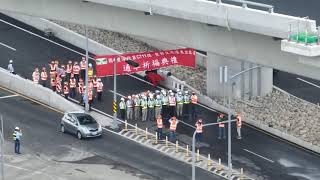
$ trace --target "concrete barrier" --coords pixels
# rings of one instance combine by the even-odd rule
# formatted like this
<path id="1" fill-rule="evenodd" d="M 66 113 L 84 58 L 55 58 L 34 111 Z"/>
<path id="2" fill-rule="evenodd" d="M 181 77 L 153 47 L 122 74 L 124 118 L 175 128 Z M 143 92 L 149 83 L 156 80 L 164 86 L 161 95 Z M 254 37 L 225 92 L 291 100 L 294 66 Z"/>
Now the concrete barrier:
<path id="1" fill-rule="evenodd" d="M 14 91 L 18 93 L 26 96 L 42 103 L 48 105 L 53 108 L 57 109 L 64 112 L 67 111 L 77 111 L 82 109 L 75 104 L 66 100 L 65 98 L 57 94 L 50 89 L 43 87 L 39 84 L 35 84 L 31 81 L 23 78 L 17 75 L 14 75 L 8 72 L 7 70 L 0 68 L 0 76 L 2 77 L 0 81 L 0 86 L 1 86 Z"/>

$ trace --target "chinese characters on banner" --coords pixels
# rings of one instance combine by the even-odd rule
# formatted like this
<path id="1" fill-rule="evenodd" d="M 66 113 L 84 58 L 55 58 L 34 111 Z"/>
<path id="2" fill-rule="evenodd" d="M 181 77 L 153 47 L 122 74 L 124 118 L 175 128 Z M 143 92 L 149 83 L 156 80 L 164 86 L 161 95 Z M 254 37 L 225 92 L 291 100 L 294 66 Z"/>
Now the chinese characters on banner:
<path id="1" fill-rule="evenodd" d="M 174 65 L 186 66 L 191 67 L 195 67 L 195 60 L 196 50 L 189 48 L 182 49 L 170 50 L 152 52 L 136 53 L 116 55 L 112 55 L 98 56 L 95 57 L 96 65 L 96 74 L 98 77 L 109 76 L 114 74 L 114 63 L 117 59 L 117 68 L 116 72 L 118 75 L 129 74 L 135 73 L 135 72 L 151 70 Z M 138 67 L 134 67 L 130 65 L 125 62 L 127 60 L 131 60 L 136 62 L 140 65 Z"/>

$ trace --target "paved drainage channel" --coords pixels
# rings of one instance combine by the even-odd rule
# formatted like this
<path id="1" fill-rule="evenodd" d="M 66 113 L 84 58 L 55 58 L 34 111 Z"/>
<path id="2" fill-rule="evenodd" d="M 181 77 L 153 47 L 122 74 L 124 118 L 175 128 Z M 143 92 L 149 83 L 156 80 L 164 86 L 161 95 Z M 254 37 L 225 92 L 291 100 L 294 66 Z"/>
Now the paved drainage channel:
<path id="1" fill-rule="evenodd" d="M 157 140 L 156 135 L 151 133 L 146 130 L 141 129 L 136 126 L 133 126 L 125 122 L 122 130 L 117 133 L 129 139 L 141 144 L 145 146 L 156 150 L 166 155 L 183 162 L 190 164 L 192 163 L 192 155 L 190 151 L 191 147 L 187 145 L 178 144 L 178 142 L 172 143 L 166 139 L 164 140 Z M 196 166 L 200 168 L 208 171 L 218 176 L 228 179 L 228 168 L 222 164 L 220 160 L 217 162 L 211 159 L 209 154 L 208 157 L 201 155 L 198 150 L 196 153 Z M 253 179 L 244 175 L 242 170 L 238 171 L 234 170 L 233 169 L 231 179 L 234 180 L 253 180 Z"/>

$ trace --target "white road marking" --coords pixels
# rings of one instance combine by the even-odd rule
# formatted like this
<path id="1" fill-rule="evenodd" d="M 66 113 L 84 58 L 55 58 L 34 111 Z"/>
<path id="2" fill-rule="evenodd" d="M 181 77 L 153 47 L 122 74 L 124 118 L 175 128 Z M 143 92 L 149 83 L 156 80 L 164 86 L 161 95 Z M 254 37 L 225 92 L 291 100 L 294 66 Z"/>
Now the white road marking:
<path id="1" fill-rule="evenodd" d="M 274 161 L 265 157 L 253 152 L 246 149 L 242 149 L 245 151 L 252 154 L 265 160 L 271 163 L 274 163 Z"/>
<path id="2" fill-rule="evenodd" d="M 42 174 L 48 177 L 53 180 L 55 179 L 53 176 L 44 172 L 33 170 L 17 166 L 5 163 L 4 165 L 8 167 L 16 168 L 17 169 L 26 171 L 33 172 L 31 175 Z M 60 176 L 59 178 L 61 178 Z"/>
<path id="3" fill-rule="evenodd" d="M 119 93 L 115 93 L 119 96 L 122 97 L 127 97 Z M 114 91 L 113 90 L 109 90 L 109 92 L 114 93 Z"/>
<path id="4" fill-rule="evenodd" d="M 300 78 L 298 78 L 296 79 L 306 83 L 315 87 L 320 88 L 320 86 L 305 80 Z"/>
<path id="5" fill-rule="evenodd" d="M 4 96 L 0 97 L 0 99 L 3 99 L 13 97 L 20 96 L 17 94 L 12 95 Z"/>
<path id="6" fill-rule="evenodd" d="M 52 43 L 66 49 L 76 53 L 80 55 L 84 56 L 86 55 L 75 50 L 63 45 L 51 40 L 34 33 L 30 31 L 24 29 L 20 27 L 10 23 L 1 19 L 0 20 L 0 21 L 11 26 L 21 30 L 25 32 L 35 36 Z M 150 85 L 152 85 L 153 84 L 145 80 L 130 74 L 128 75 L 133 78 L 134 78 Z M 215 112 L 217 112 L 217 111 L 213 109 L 208 107 L 201 104 L 197 104 L 200 106 L 208 110 Z M 155 86 L 160 89 L 165 89 L 159 86 Z M 88 58 L 93 60 L 95 58 L 90 57 Z"/>
<path id="7" fill-rule="evenodd" d="M 16 49 L 10 46 L 0 42 L 0 46 L 1 45 L 5 47 L 14 51 L 16 51 Z"/>
<path id="8" fill-rule="evenodd" d="M 41 36 L 32 32 L 27 30 L 15 25 L 1 19 L 0 20 L 0 21 L 11 26 L 23 31 L 30 34 L 40 38 L 47 41 L 59 46 L 69 50 L 76 53 L 81 55 L 84 56 L 86 55 L 84 54 L 79 52 L 66 46 L 60 44 L 56 42 Z M 94 58 L 90 57 L 88 58 L 92 59 Z"/>

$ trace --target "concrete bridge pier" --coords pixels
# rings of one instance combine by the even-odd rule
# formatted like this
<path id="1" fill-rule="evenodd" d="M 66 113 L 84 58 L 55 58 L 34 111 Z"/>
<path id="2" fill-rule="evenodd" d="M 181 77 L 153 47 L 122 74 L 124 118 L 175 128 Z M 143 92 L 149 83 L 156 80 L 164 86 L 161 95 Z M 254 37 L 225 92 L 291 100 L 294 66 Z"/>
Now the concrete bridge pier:
<path id="1" fill-rule="evenodd" d="M 272 68 L 262 67 L 244 74 L 235 79 L 234 83 L 232 85 L 234 98 L 249 99 L 254 96 L 264 96 L 272 92 L 273 80 L 273 73 Z M 207 60 L 207 92 L 208 96 L 213 97 L 223 97 L 224 93 L 227 94 L 227 90 L 223 88 L 223 84 L 220 81 L 220 67 L 227 66 L 228 68 L 228 76 L 233 75 L 248 68 L 253 67 L 258 65 L 240 60 L 236 60 L 232 58 L 215 54 L 208 53 Z"/>

